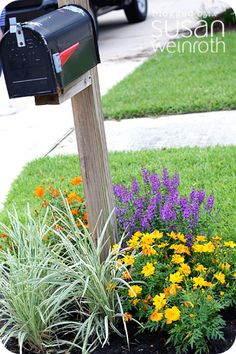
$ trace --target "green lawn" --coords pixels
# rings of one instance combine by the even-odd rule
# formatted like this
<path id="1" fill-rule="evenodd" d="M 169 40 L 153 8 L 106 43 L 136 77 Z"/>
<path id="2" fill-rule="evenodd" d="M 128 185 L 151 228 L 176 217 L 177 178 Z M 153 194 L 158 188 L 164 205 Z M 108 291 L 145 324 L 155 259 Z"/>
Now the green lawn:
<path id="1" fill-rule="evenodd" d="M 236 198 L 236 170 L 235 166 L 236 156 L 236 147 L 218 147 L 214 148 L 190 148 L 154 150 L 137 152 L 119 153 L 114 153 L 110 154 L 110 161 L 113 183 L 129 183 L 132 177 L 136 177 L 140 181 L 141 173 L 141 167 L 145 167 L 153 171 L 161 172 L 162 168 L 167 167 L 171 174 L 176 170 L 179 172 L 181 181 L 181 193 L 188 193 L 192 187 L 206 189 L 207 194 L 213 193 L 220 211 L 220 223 L 217 230 L 227 238 L 232 238 L 236 239 L 235 231 L 236 227 L 236 216 L 235 212 Z M 6 222 L 6 214 L 5 210 L 15 204 L 21 216 L 28 201 L 33 209 L 38 207 L 41 200 L 37 199 L 34 195 L 35 186 L 44 183 L 48 186 L 53 184 L 55 188 L 67 189 L 71 178 L 78 176 L 80 172 L 78 156 L 64 156 L 66 157 L 42 158 L 34 161 L 28 164 L 20 175 L 13 184 L 5 205 L 5 209 L 0 215 L 0 220 Z M 59 179 L 64 176 L 64 180 Z"/>
<path id="2" fill-rule="evenodd" d="M 169 54 L 167 51 L 157 53 L 134 72 L 114 87 L 103 98 L 103 104 L 105 117 L 118 119 L 131 117 L 158 116 L 164 114 L 178 114 L 192 112 L 200 112 L 218 110 L 228 110 L 236 108 L 236 87 L 235 83 L 236 79 L 236 32 L 226 32 L 224 39 L 226 51 L 223 53 L 222 49 L 218 54 L 209 52 L 204 54 L 197 52 L 194 54 L 190 52 Z M 191 42 L 197 41 L 195 37 L 192 37 Z M 209 39 L 203 39 L 209 42 Z"/>

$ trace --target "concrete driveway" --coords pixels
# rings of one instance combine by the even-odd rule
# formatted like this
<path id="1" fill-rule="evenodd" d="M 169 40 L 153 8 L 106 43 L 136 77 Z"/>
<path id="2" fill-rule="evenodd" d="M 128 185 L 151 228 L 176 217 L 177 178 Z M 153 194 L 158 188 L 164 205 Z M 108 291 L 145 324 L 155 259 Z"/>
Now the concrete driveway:
<path id="1" fill-rule="evenodd" d="M 204 6 L 207 11 L 219 12 L 225 7 L 225 3 L 212 0 L 191 1 L 187 0 L 149 0 L 149 13 L 148 18 L 145 22 L 131 25 L 127 23 L 123 10 L 110 13 L 99 18 L 100 29 L 99 44 L 102 62 L 99 66 L 99 75 L 102 94 L 131 72 L 149 56 L 154 53 L 153 44 L 153 21 L 158 20 L 162 29 L 168 22 L 168 32 L 174 32 L 177 26 L 181 26 L 181 21 L 188 19 L 192 24 L 196 23 L 197 16 Z M 35 107 L 33 98 L 16 99 L 12 103 L 16 110 L 16 114 L 9 116 L 0 116 L 0 164 L 1 168 L 0 185 L 0 208 L 12 182 L 25 164 L 35 158 L 43 156 L 64 136 L 68 134 L 73 127 L 73 120 L 70 102 L 67 102 L 60 106 L 51 106 Z M 0 82 L 0 107 L 8 103 L 3 77 Z M 160 43 L 165 43 L 168 39 L 163 30 Z"/>

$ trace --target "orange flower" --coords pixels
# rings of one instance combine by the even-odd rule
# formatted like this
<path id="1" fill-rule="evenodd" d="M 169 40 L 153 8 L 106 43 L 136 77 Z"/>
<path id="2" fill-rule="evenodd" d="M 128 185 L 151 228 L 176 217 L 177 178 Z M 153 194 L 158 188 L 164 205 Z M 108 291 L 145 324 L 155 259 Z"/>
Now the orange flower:
<path id="1" fill-rule="evenodd" d="M 78 176 L 79 177 L 74 177 L 76 178 L 72 179 L 71 183 L 74 185 L 78 185 L 78 184 L 82 183 L 82 177 Z"/>
<path id="2" fill-rule="evenodd" d="M 0 235 L 0 238 L 4 238 L 8 236 L 7 235 L 3 233 Z"/>
<path id="3" fill-rule="evenodd" d="M 40 186 L 36 186 L 34 194 L 39 198 L 42 198 L 44 196 L 45 192 L 44 188 Z"/>
<path id="4" fill-rule="evenodd" d="M 127 322 L 132 320 L 132 315 L 130 313 L 126 312 L 124 314 L 124 321 Z"/>
<path id="5" fill-rule="evenodd" d="M 81 202 L 82 202 L 82 198 L 81 198 L 77 195 L 78 194 L 74 192 L 70 192 L 68 196 L 68 201 L 69 203 L 75 201 L 75 200 Z"/>
<path id="6" fill-rule="evenodd" d="M 74 208 L 76 209 L 72 209 L 72 213 L 73 215 L 77 215 L 79 213 L 78 209 Z"/>
<path id="7" fill-rule="evenodd" d="M 84 216 L 83 216 L 85 221 L 88 221 L 88 216 L 87 212 L 84 212 Z"/>
<path id="8" fill-rule="evenodd" d="M 52 193 L 54 198 L 57 198 L 59 195 L 60 194 L 58 190 L 53 190 L 53 192 Z"/>

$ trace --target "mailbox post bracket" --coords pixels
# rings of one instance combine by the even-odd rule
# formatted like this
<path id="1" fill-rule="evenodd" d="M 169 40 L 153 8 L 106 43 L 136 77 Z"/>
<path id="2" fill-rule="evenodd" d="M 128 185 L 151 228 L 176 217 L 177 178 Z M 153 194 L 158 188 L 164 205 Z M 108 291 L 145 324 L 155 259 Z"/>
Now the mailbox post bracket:
<path id="1" fill-rule="evenodd" d="M 52 105 L 57 105 L 62 103 L 84 90 L 88 87 L 92 85 L 92 79 L 90 71 L 88 71 L 88 72 L 84 74 L 79 78 L 63 89 L 63 90 L 64 91 L 59 94 L 55 94 L 42 96 L 35 96 L 35 104 L 38 105 L 43 105 L 47 104 Z"/>
<path id="2" fill-rule="evenodd" d="M 15 33 L 16 35 L 17 43 L 18 47 L 26 47 L 25 40 L 21 24 L 19 23 L 17 23 L 17 21 L 15 17 L 13 17 L 9 19 L 10 27 L 10 33 Z"/>

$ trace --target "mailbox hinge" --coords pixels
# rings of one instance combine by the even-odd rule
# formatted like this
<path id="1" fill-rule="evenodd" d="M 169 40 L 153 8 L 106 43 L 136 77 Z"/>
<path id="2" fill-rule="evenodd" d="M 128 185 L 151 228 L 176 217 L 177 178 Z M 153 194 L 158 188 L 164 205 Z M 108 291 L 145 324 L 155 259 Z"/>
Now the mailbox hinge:
<path id="1" fill-rule="evenodd" d="M 15 33 L 16 35 L 16 36 L 18 47 L 24 47 L 26 46 L 25 41 L 24 35 L 22 27 L 20 23 L 17 23 L 17 21 L 15 17 L 13 17 L 9 19 L 10 27 L 10 33 Z"/>

